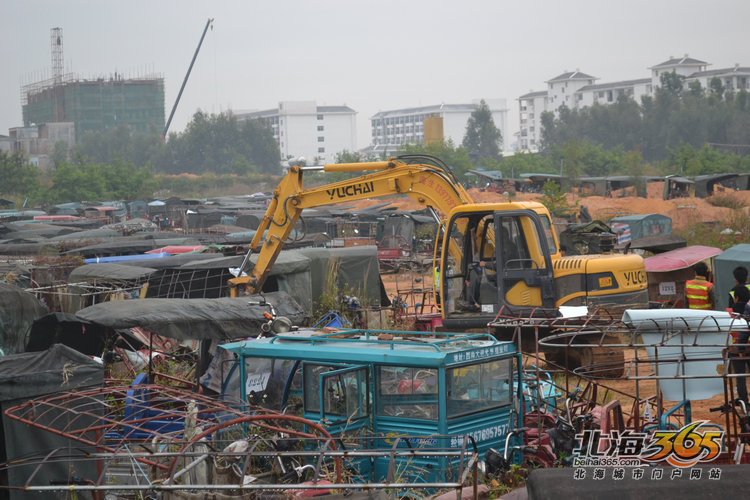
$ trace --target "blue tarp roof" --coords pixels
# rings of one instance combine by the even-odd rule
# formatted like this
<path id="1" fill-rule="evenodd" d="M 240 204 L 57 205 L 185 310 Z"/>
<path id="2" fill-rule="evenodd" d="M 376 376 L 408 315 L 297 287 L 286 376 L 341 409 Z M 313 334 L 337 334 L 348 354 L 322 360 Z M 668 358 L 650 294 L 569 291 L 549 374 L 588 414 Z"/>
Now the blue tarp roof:
<path id="1" fill-rule="evenodd" d="M 100 257 L 84 259 L 84 264 L 103 263 L 110 263 L 114 262 L 127 261 L 148 260 L 168 257 L 171 254 L 165 253 L 156 253 L 154 254 L 149 254 L 127 255 L 120 256 Z"/>

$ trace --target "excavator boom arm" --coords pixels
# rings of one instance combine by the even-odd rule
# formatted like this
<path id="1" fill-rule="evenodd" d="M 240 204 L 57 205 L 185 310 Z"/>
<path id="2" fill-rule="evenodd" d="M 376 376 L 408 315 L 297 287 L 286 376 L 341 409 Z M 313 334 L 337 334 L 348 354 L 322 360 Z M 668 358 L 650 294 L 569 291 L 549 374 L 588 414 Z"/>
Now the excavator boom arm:
<path id="1" fill-rule="evenodd" d="M 250 246 L 249 250 L 241 266 L 241 272 L 248 267 L 251 253 L 258 253 L 257 262 L 247 276 L 242 276 L 230 280 L 230 295 L 238 296 L 242 286 L 250 293 L 256 293 L 261 289 L 269 271 L 304 209 L 369 198 L 401 194 L 409 196 L 425 206 L 431 207 L 445 216 L 454 206 L 474 202 L 447 166 L 442 164 L 412 163 L 407 161 L 426 158 L 408 156 L 381 162 L 338 164 L 328 164 L 321 167 L 307 167 L 292 166 L 277 188 Z M 348 171 L 374 171 L 372 173 L 322 186 L 303 190 L 303 175 L 305 170 L 322 170 L 327 172 Z"/>

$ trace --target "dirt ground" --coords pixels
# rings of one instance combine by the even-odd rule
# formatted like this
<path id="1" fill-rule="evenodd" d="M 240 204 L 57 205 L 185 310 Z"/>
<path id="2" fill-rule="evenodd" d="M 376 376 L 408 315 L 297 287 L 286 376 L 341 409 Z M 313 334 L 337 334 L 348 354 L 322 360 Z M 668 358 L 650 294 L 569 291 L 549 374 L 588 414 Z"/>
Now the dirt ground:
<path id="1" fill-rule="evenodd" d="M 735 213 L 733 209 L 713 206 L 704 199 L 696 198 L 682 198 L 670 200 L 662 200 L 664 182 L 653 182 L 648 184 L 648 198 L 633 196 L 620 196 L 612 197 L 567 195 L 569 203 L 573 205 L 586 206 L 594 219 L 601 218 L 608 219 L 615 215 L 658 213 L 672 217 L 674 229 L 681 229 L 697 222 L 717 222 L 729 219 Z M 425 207 L 407 196 L 362 200 L 353 204 L 357 209 L 389 201 L 389 206 L 402 210 L 418 210 Z M 476 202 L 498 202 L 508 200 L 501 194 L 481 191 L 472 187 L 468 192 Z M 744 209 L 747 213 L 750 206 L 750 191 L 732 191 L 730 195 L 749 205 Z M 539 200 L 541 194 L 517 193 L 513 199 L 519 201 Z"/>

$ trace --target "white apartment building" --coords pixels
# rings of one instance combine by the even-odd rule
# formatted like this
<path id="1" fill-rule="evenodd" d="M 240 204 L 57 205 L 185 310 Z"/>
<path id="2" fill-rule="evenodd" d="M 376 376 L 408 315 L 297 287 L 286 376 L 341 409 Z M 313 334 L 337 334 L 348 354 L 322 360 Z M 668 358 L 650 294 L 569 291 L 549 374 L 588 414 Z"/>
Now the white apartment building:
<path id="1" fill-rule="evenodd" d="M 566 72 L 546 82 L 547 90 L 527 93 L 519 97 L 519 119 L 518 150 L 535 152 L 540 149 L 541 129 L 541 113 L 545 111 L 557 112 L 563 104 L 571 109 L 580 109 L 596 103 L 606 105 L 616 102 L 620 95 L 625 95 L 640 103 L 643 96 L 652 96 L 659 85 L 662 74 L 674 72 L 684 77 L 686 86 L 693 81 L 699 81 L 704 89 L 709 88 L 712 78 L 719 78 L 726 90 L 750 89 L 750 68 L 737 66 L 732 68 L 707 70 L 708 63 L 687 56 L 679 58 L 671 57 L 666 61 L 651 67 L 651 77 L 607 83 L 594 84 L 597 78 L 578 72 Z"/>
<path id="2" fill-rule="evenodd" d="M 279 103 L 278 108 L 255 112 L 235 113 L 238 119 L 263 119 L 272 127 L 274 137 L 278 143 L 282 159 L 304 157 L 308 165 L 334 162 L 336 154 L 345 150 L 356 151 L 356 112 L 347 106 L 318 106 L 315 101 L 285 101 Z"/>
<path id="3" fill-rule="evenodd" d="M 371 151 L 376 153 L 385 151 L 387 155 L 398 149 L 399 145 L 410 143 L 415 144 L 424 143 L 425 139 L 424 121 L 428 118 L 442 118 L 444 140 L 451 139 L 455 145 L 461 145 L 466 132 L 467 121 L 480 103 L 478 99 L 469 104 L 445 104 L 381 111 L 371 117 Z M 484 99 L 490 109 L 495 126 L 501 131 L 502 137 L 501 149 L 507 151 L 508 111 L 506 99 Z"/>
<path id="4" fill-rule="evenodd" d="M 540 144 L 540 118 L 541 113 L 547 110 L 547 91 L 537 91 L 525 94 L 519 97 L 519 108 L 520 126 L 517 139 L 517 146 L 520 151 L 538 151 Z"/>
<path id="5" fill-rule="evenodd" d="M 741 67 L 738 63 L 734 67 L 725 69 L 709 70 L 700 71 L 692 74 L 686 80 L 688 83 L 692 81 L 699 81 L 701 85 L 704 89 L 710 88 L 710 84 L 713 78 L 719 78 L 723 86 L 726 91 L 737 91 L 743 89 L 747 90 L 750 89 L 750 67 Z"/>
<path id="6" fill-rule="evenodd" d="M 620 95 L 624 95 L 633 99 L 639 103 L 643 95 L 653 95 L 653 85 L 651 77 L 642 79 L 630 80 L 608 83 L 589 85 L 581 88 L 577 94 L 577 108 L 591 106 L 595 103 L 604 104 L 604 105 L 616 102 Z"/>

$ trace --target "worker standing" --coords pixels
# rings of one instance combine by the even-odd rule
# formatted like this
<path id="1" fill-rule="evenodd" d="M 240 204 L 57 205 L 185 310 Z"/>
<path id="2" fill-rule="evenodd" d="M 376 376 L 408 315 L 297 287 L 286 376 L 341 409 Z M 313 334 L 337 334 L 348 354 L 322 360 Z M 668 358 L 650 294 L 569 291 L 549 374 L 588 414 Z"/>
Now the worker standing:
<path id="1" fill-rule="evenodd" d="M 715 304 L 714 295 L 714 284 L 708 280 L 708 266 L 703 262 L 699 262 L 693 268 L 695 275 L 694 279 L 686 281 L 685 288 L 689 309 L 699 309 L 710 310 L 714 309 Z"/>
<path id="2" fill-rule="evenodd" d="M 748 270 L 743 266 L 738 266 L 733 270 L 733 274 L 735 282 L 735 285 L 741 285 L 746 287 L 750 290 L 750 284 L 747 283 L 748 274 Z M 729 293 L 728 303 L 727 308 L 733 308 L 736 301 L 735 292 L 735 287 Z"/>
<path id="3" fill-rule="evenodd" d="M 748 403 L 746 376 L 750 371 L 750 352 L 747 351 L 747 346 L 750 335 L 750 330 L 743 329 L 737 332 L 731 332 L 733 337 L 736 337 L 729 352 L 729 356 L 731 359 L 731 368 L 734 373 L 744 375 L 736 378 L 737 397 Z M 739 283 L 734 287 L 730 293 L 734 303 L 731 309 L 734 314 L 741 315 L 746 321 L 750 316 L 750 292 L 745 283 Z M 735 317 L 739 322 L 741 318 Z"/>

